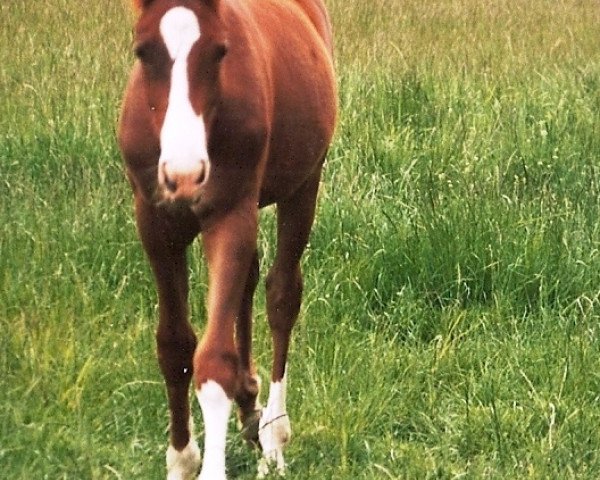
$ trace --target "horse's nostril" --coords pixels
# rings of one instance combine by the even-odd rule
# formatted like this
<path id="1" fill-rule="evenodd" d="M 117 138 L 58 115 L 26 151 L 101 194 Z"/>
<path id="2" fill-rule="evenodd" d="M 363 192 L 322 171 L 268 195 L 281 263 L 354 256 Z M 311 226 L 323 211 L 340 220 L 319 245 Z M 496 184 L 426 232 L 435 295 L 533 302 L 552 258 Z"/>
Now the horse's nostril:
<path id="1" fill-rule="evenodd" d="M 196 184 L 198 185 L 203 184 L 206 178 L 206 172 L 205 168 L 202 168 L 201 172 L 198 175 L 196 179 Z"/>
<path id="2" fill-rule="evenodd" d="M 165 185 L 168 190 L 172 193 L 175 193 L 177 189 L 177 182 L 169 179 L 168 177 L 165 177 Z"/>
<path id="3" fill-rule="evenodd" d="M 192 198 L 198 195 L 200 189 L 207 181 L 209 174 L 209 165 L 205 162 L 199 162 L 191 168 L 182 168 L 174 162 L 163 161 L 159 168 L 158 181 L 165 195 L 172 199 L 178 198 L 179 199 Z M 178 166 L 181 168 L 174 168 L 174 166 Z"/>
<path id="4" fill-rule="evenodd" d="M 177 183 L 175 180 L 171 179 L 167 173 L 166 165 L 163 165 L 162 170 L 162 174 L 164 184 L 167 190 L 172 193 L 175 193 L 177 189 Z"/>

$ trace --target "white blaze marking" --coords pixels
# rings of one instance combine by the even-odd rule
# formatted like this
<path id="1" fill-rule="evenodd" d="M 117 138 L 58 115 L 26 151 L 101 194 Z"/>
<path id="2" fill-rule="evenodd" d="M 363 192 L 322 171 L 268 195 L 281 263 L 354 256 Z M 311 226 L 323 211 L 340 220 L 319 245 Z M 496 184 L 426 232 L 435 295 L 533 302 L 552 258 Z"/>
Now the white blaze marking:
<path id="1" fill-rule="evenodd" d="M 165 13 L 160 22 L 160 32 L 173 63 L 171 75 L 171 81 L 166 114 L 160 135 L 161 153 L 159 165 L 167 162 L 169 173 L 184 174 L 199 171 L 201 162 L 208 162 L 205 125 L 202 116 L 194 112 L 189 96 L 189 85 L 187 60 L 192 47 L 200 37 L 200 27 L 197 17 L 191 10 L 184 7 L 174 7 Z"/>
<path id="2" fill-rule="evenodd" d="M 291 433 L 289 418 L 286 411 L 287 374 L 286 373 L 280 382 L 272 382 L 270 388 L 268 402 L 262 413 L 259 425 L 259 440 L 263 450 L 263 457 L 260 462 L 258 475 L 260 479 L 268 474 L 270 464 L 275 463 L 279 473 L 283 474 L 285 470 L 285 463 L 283 455 L 283 449 L 290 439 Z"/>
<path id="3" fill-rule="evenodd" d="M 232 402 L 228 397 L 220 385 L 210 379 L 200 387 L 196 393 L 203 415 L 205 430 L 205 434 L 204 453 L 202 465 L 202 470 L 198 479 L 201 480 L 226 480 L 225 467 L 225 454 L 227 427 Z"/>

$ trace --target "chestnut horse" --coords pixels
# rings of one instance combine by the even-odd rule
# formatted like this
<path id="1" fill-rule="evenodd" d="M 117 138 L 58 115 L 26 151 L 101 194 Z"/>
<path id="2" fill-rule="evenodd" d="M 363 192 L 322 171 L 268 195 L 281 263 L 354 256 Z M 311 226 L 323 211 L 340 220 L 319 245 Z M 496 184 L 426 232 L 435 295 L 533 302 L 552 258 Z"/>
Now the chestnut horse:
<path id="1" fill-rule="evenodd" d="M 292 432 L 286 410 L 286 370 L 290 335 L 300 309 L 302 286 L 300 260 L 311 230 L 323 162 L 333 134 L 336 117 L 336 91 L 332 61 L 332 37 L 328 15 L 321 0 L 134 0 L 139 15 L 135 31 L 135 62 L 125 94 L 119 129 L 119 142 L 134 195 L 138 232 L 155 277 L 159 302 L 159 322 L 156 335 L 158 360 L 166 385 L 170 414 L 170 443 L 167 453 L 168 480 L 194 478 L 202 462 L 200 480 L 226 479 L 225 460 L 226 431 L 232 403 L 237 402 L 243 436 L 263 449 L 258 476 L 264 476 L 272 466 L 282 473 L 285 467 L 282 451 Z M 273 356 L 270 390 L 266 408 L 258 403 L 259 383 L 251 353 L 252 301 L 259 274 L 257 247 L 258 208 L 272 204 L 277 206 L 277 246 L 275 259 L 266 279 L 268 321 L 272 334 Z M 206 330 L 199 344 L 188 320 L 188 277 L 185 250 L 200 234 L 209 274 Z M 192 378 L 204 420 L 205 435 L 203 460 L 193 435 L 188 394 Z"/>

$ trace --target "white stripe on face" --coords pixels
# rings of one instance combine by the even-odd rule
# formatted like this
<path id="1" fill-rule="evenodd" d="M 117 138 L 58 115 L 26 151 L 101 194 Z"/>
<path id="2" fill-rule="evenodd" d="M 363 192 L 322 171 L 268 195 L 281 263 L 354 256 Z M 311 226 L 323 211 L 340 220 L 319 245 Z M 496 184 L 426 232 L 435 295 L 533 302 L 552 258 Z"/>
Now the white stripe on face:
<path id="1" fill-rule="evenodd" d="M 167 110 L 160 135 L 161 155 L 159 161 L 159 168 L 165 163 L 169 173 L 179 175 L 189 174 L 198 171 L 200 165 L 203 161 L 208 167 L 208 158 L 205 125 L 202 116 L 195 113 L 189 97 L 189 86 L 187 61 L 190 51 L 201 35 L 199 23 L 196 16 L 190 9 L 183 7 L 174 7 L 166 12 L 160 23 L 160 32 L 173 63 Z"/>

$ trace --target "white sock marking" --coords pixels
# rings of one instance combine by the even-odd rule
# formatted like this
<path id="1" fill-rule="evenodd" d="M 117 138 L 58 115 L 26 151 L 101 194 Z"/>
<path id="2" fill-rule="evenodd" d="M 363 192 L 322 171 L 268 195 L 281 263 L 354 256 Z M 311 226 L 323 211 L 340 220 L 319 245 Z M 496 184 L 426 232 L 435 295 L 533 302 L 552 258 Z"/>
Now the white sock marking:
<path id="1" fill-rule="evenodd" d="M 182 451 L 177 451 L 174 447 L 169 446 L 166 457 L 167 469 L 167 480 L 190 480 L 194 478 L 200 465 L 200 450 L 195 440 L 191 438 L 187 446 Z"/>
<path id="2" fill-rule="evenodd" d="M 272 382 L 270 388 L 267 406 L 263 410 L 259 426 L 259 440 L 263 450 L 263 457 L 259 463 L 258 474 L 259 478 L 262 478 L 268 474 L 270 464 L 275 463 L 277 469 L 280 474 L 284 474 L 285 470 L 285 463 L 283 455 L 284 446 L 288 443 L 291 436 L 291 430 L 289 418 L 287 414 L 286 407 L 287 373 L 280 382 Z"/>
<path id="3" fill-rule="evenodd" d="M 209 379 L 197 392 L 197 397 L 200 404 L 203 415 L 205 430 L 205 442 L 202 469 L 198 480 L 226 480 L 225 467 L 225 452 L 227 428 L 228 420 L 230 413 L 232 401 L 228 397 L 220 385 Z"/>
<path id="4" fill-rule="evenodd" d="M 183 7 L 174 7 L 165 13 L 160 22 L 160 31 L 163 39 L 173 63 L 171 74 L 171 81 L 167 109 L 160 135 L 161 154 L 159 161 L 159 167 L 167 163 L 168 173 L 175 174 L 184 174 L 198 171 L 200 163 L 205 162 L 205 169 L 209 168 L 205 125 L 202 116 L 195 113 L 189 97 L 188 58 L 190 51 L 201 35 L 199 23 L 196 16 L 190 9 Z"/>

